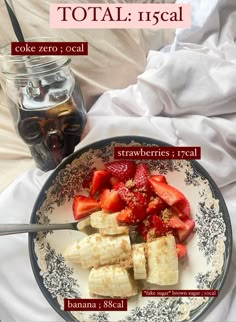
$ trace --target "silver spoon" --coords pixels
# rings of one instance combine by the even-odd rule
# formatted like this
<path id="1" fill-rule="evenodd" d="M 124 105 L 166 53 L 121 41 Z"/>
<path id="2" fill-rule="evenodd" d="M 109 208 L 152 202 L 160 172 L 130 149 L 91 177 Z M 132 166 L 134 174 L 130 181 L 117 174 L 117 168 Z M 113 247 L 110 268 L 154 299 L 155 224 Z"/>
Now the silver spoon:
<path id="1" fill-rule="evenodd" d="M 38 232 L 42 231 L 63 230 L 79 230 L 77 227 L 78 221 L 76 222 L 69 223 L 53 224 L 0 224 L 0 236 L 7 235 L 23 233 Z"/>
<path id="2" fill-rule="evenodd" d="M 15 234 L 24 233 L 29 233 L 46 231 L 61 230 L 74 230 L 81 231 L 82 229 L 80 225 L 78 224 L 86 220 L 88 218 L 84 218 L 78 221 L 69 223 L 49 224 L 0 224 L 0 236 Z M 129 234 L 131 241 L 131 243 L 135 243 L 135 242 L 137 235 L 136 229 L 137 225 L 129 225 Z"/>

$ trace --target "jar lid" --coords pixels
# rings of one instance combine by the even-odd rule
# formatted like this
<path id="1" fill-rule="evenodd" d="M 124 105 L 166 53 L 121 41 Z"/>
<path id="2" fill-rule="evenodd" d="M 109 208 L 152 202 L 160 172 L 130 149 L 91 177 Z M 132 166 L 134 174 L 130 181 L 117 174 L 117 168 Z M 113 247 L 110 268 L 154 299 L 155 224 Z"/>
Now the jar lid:
<path id="1" fill-rule="evenodd" d="M 37 55 L 30 56 L 24 55 L 20 56 L 16 55 L 11 55 L 11 44 L 8 44 L 0 48 L 0 69 L 3 74 L 8 78 L 23 78 L 31 76 L 38 77 L 42 76 L 42 74 L 47 74 L 54 73 L 57 69 L 62 67 L 70 62 L 70 58 L 67 56 L 52 55 L 54 56 L 46 55 Z M 61 39 L 57 39 L 50 37 L 44 37 L 42 38 L 31 38 L 26 40 L 26 42 L 53 42 L 62 41 Z"/>

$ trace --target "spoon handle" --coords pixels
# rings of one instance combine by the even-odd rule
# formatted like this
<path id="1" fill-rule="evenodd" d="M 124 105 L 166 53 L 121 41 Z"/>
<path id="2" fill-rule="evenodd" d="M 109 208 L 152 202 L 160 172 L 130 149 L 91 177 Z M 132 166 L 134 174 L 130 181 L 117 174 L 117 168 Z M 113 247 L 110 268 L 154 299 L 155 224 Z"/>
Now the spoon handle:
<path id="1" fill-rule="evenodd" d="M 76 227 L 77 223 L 63 223 L 61 224 L 0 224 L 0 236 L 7 235 L 23 233 L 36 232 L 44 231 L 61 230 L 76 230 Z"/>

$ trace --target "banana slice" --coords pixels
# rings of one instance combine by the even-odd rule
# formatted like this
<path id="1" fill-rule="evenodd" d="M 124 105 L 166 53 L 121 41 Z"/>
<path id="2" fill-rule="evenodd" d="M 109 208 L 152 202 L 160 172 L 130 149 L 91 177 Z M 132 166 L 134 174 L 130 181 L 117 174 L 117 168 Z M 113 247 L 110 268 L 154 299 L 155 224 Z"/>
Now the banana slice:
<path id="1" fill-rule="evenodd" d="M 133 279 L 130 273 L 125 269 L 121 267 L 114 265 L 110 265 L 97 268 L 92 268 L 89 275 L 88 281 L 88 285 L 90 293 L 95 294 L 102 296 L 117 297 L 128 297 L 136 295 L 138 291 L 137 284 Z"/>
<path id="2" fill-rule="evenodd" d="M 89 216 L 85 218 L 79 222 L 78 221 L 77 228 L 77 229 L 81 231 L 82 230 L 86 227 L 90 225 L 90 216 Z"/>
<path id="3" fill-rule="evenodd" d="M 76 242 L 71 243 L 65 250 L 63 254 L 64 258 L 74 263 L 80 264 L 80 257 L 78 245 L 78 241 L 74 241 Z"/>
<path id="4" fill-rule="evenodd" d="M 113 213 L 109 213 L 102 211 L 98 211 L 92 214 L 91 213 L 90 220 L 91 226 L 95 228 L 98 228 L 100 233 L 103 235 L 116 235 L 129 234 L 129 230 L 127 226 L 119 226 L 119 225 L 116 218 L 119 212 Z"/>
<path id="5" fill-rule="evenodd" d="M 79 259 L 82 267 L 85 268 L 97 267 L 102 265 L 115 264 L 127 260 L 131 257 L 131 246 L 130 242 L 129 235 L 112 236 L 104 236 L 98 233 L 86 237 L 79 242 L 77 246 L 79 249 Z"/>
<path id="6" fill-rule="evenodd" d="M 154 241 L 147 243 L 147 253 L 148 267 L 148 271 L 147 282 L 160 285 L 173 285 L 178 283 L 178 260 L 175 241 L 174 237 L 171 235 L 158 238 Z"/>
<path id="7" fill-rule="evenodd" d="M 104 228 L 100 228 L 99 231 L 102 235 L 125 235 L 129 234 L 129 230 L 128 227 L 124 227 L 120 226 L 122 227 L 112 227 Z"/>
<path id="8" fill-rule="evenodd" d="M 91 214 L 90 217 L 91 226 L 95 228 L 101 229 L 115 227 L 119 227 L 118 223 L 116 218 L 119 212 L 113 213 L 107 213 L 102 211 L 98 211 Z"/>
<path id="9" fill-rule="evenodd" d="M 145 251 L 145 247 L 144 243 L 140 244 L 136 244 L 132 246 L 132 258 L 133 262 L 134 278 L 136 280 L 142 279 L 146 279 L 147 277 L 146 262 Z"/>

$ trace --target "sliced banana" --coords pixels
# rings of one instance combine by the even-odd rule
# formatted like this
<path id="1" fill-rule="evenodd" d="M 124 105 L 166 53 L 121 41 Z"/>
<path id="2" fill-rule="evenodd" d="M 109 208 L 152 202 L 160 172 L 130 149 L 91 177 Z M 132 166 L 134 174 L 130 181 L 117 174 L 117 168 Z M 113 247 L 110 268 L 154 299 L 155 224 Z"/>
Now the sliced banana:
<path id="1" fill-rule="evenodd" d="M 81 231 L 82 230 L 86 227 L 90 225 L 90 216 L 89 216 L 85 218 L 79 222 L 78 221 L 77 228 L 77 229 Z"/>
<path id="2" fill-rule="evenodd" d="M 126 235 L 130 232 L 129 231 L 128 227 L 110 227 L 106 228 L 100 228 L 99 231 L 102 235 Z"/>
<path id="3" fill-rule="evenodd" d="M 141 244 L 136 244 L 132 246 L 132 259 L 133 263 L 134 279 L 137 280 L 142 279 L 146 279 L 147 277 L 146 261 L 145 250 L 145 244 L 143 243 Z"/>
<path id="4" fill-rule="evenodd" d="M 69 245 L 65 250 L 63 254 L 64 258 L 74 263 L 80 264 L 80 257 L 78 244 L 79 242 L 77 241 L 75 241 Z"/>
<path id="5" fill-rule="evenodd" d="M 119 227 L 118 223 L 116 218 L 119 212 L 113 213 L 107 213 L 103 211 L 98 211 L 96 212 L 95 212 L 90 215 L 90 219 L 91 225 L 92 227 L 100 229 L 101 227 L 102 229 L 104 228 Z"/>
<path id="6" fill-rule="evenodd" d="M 148 267 L 148 271 L 147 282 L 160 285 L 173 285 L 178 283 L 178 259 L 175 241 L 174 236 L 170 235 L 168 236 L 161 237 L 151 242 L 147 243 L 147 253 Z"/>
<path id="7" fill-rule="evenodd" d="M 137 285 L 129 272 L 125 269 L 121 267 L 114 265 L 109 265 L 97 268 L 92 268 L 89 275 L 88 281 L 88 285 L 90 293 L 99 295 L 103 296 L 116 297 L 130 297 L 136 295 L 138 291 Z"/>
<path id="8" fill-rule="evenodd" d="M 131 255 L 131 246 L 130 242 L 129 235 L 112 236 L 104 236 L 98 233 L 86 237 L 77 243 L 78 255 L 77 259 L 83 268 L 87 268 L 96 267 L 103 265 L 113 264 L 130 259 Z"/>

